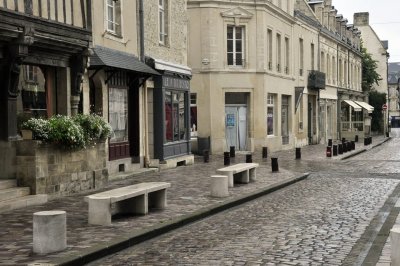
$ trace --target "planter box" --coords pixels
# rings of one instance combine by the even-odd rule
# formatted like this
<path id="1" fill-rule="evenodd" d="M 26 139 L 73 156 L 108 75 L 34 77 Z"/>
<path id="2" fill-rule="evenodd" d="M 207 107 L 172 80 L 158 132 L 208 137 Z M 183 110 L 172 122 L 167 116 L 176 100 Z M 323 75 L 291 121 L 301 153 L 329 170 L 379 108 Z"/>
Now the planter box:
<path id="1" fill-rule="evenodd" d="M 29 186 L 33 194 L 68 195 L 91 189 L 104 187 L 108 182 L 108 171 L 106 165 L 107 160 L 105 147 L 105 143 L 99 143 L 92 147 L 77 151 L 64 150 L 50 144 L 45 144 L 39 141 L 33 140 L 18 141 L 16 148 L 16 155 L 17 159 L 16 170 L 17 181 L 20 186 Z"/>
<path id="2" fill-rule="evenodd" d="M 32 140 L 33 138 L 33 132 L 30 130 L 22 129 L 21 132 L 22 138 L 25 140 Z"/>

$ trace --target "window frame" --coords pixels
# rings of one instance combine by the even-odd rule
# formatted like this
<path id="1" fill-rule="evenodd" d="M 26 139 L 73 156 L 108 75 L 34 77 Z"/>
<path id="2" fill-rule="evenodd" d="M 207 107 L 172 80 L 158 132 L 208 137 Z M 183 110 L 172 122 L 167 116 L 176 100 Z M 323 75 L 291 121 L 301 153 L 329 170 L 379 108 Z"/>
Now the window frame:
<path id="1" fill-rule="evenodd" d="M 246 37 L 245 30 L 246 32 L 246 27 L 245 25 L 241 25 L 237 26 L 238 25 L 227 24 L 226 27 L 226 61 L 228 66 L 231 67 L 239 67 L 244 68 L 246 64 L 246 58 L 245 49 Z M 237 29 L 241 29 L 241 38 L 237 40 L 236 34 Z M 239 53 L 236 48 L 237 46 L 237 41 L 239 41 L 240 39 L 241 44 L 241 48 Z M 232 28 L 232 39 L 228 39 L 228 34 L 229 28 Z M 241 64 L 238 64 L 237 59 L 237 54 L 241 54 L 242 56 L 241 60 Z M 229 41 L 232 41 L 232 52 L 229 52 L 228 45 Z M 232 54 L 232 64 L 230 64 L 229 55 L 230 54 Z"/>
<path id="2" fill-rule="evenodd" d="M 117 34 L 117 25 L 118 25 L 116 21 L 116 5 L 115 1 L 112 0 L 106 0 L 106 28 L 108 32 L 115 34 Z M 110 20 L 110 15 L 109 8 L 112 8 L 112 12 L 113 20 Z M 110 22 L 112 26 L 113 24 L 113 29 L 111 29 L 109 28 L 110 24 L 109 24 Z M 112 5 L 110 5 L 110 1 L 112 2 Z"/>
<path id="3" fill-rule="evenodd" d="M 168 0 L 158 0 L 158 19 L 159 35 L 158 40 L 159 38 L 159 44 L 163 45 L 167 45 L 168 35 L 168 26 L 167 22 L 168 10 Z"/>
<path id="4" fill-rule="evenodd" d="M 267 94 L 266 109 L 266 120 L 267 128 L 266 132 L 268 137 L 275 136 L 275 128 L 276 130 L 275 123 L 275 118 L 276 112 L 275 104 L 276 94 L 270 93 Z M 269 110 L 272 110 L 272 124 L 271 122 L 272 130 L 270 135 L 270 126 L 268 122 L 269 116 Z"/>

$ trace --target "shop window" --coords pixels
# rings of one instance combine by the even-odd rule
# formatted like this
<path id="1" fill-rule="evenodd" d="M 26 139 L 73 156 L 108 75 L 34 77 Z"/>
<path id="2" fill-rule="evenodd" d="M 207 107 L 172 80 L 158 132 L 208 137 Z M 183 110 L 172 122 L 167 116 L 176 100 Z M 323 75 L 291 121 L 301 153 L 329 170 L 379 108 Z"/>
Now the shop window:
<path id="1" fill-rule="evenodd" d="M 125 88 L 109 88 L 109 122 L 114 132 L 109 141 L 113 143 L 116 142 L 121 142 L 128 141 L 128 90 Z"/>
<path id="2" fill-rule="evenodd" d="M 273 94 L 268 94 L 267 97 L 267 135 L 270 136 L 274 135 L 274 127 L 275 105 L 274 107 L 275 99 L 275 95 Z"/>
<path id="3" fill-rule="evenodd" d="M 244 27 L 240 26 L 235 26 L 229 25 L 227 28 L 227 61 L 229 66 L 244 66 L 245 61 L 244 54 Z"/>
<path id="4" fill-rule="evenodd" d="M 29 65 L 23 65 L 21 68 L 19 80 L 19 88 L 20 93 L 17 99 L 17 107 L 18 127 L 23 122 L 32 117 L 39 118 L 48 118 L 56 112 L 56 90 L 55 85 L 51 81 L 55 75 L 54 70 L 50 68 L 46 69 L 47 73 L 44 73 L 40 67 Z"/>
<path id="5" fill-rule="evenodd" d="M 185 110 L 185 93 L 183 92 L 170 91 L 166 91 L 165 96 L 165 138 L 166 142 L 171 142 L 185 140 L 187 139 L 186 135 L 186 131 L 187 125 L 185 117 L 186 117 Z"/>
<path id="6" fill-rule="evenodd" d="M 163 45 L 168 45 L 168 0 L 159 0 L 159 43 Z"/>
<path id="7" fill-rule="evenodd" d="M 122 35 L 121 30 L 121 0 L 106 0 L 106 13 L 107 31 L 113 34 L 120 36 Z"/>
<path id="8" fill-rule="evenodd" d="M 198 126 L 197 119 L 197 94 L 193 93 L 191 93 L 190 96 L 190 106 L 191 124 L 190 122 L 191 128 L 191 137 L 197 137 L 197 129 L 198 131 L 197 124 Z"/>

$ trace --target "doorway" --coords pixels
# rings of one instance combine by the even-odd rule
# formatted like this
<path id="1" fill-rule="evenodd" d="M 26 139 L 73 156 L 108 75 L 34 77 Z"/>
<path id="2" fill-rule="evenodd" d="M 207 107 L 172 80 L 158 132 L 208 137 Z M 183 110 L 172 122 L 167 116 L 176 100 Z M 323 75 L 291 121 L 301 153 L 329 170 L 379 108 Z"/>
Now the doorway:
<path id="1" fill-rule="evenodd" d="M 248 93 L 225 93 L 225 135 L 227 147 L 228 151 L 231 146 L 234 146 L 236 150 L 245 151 L 247 147 L 247 105 Z"/>

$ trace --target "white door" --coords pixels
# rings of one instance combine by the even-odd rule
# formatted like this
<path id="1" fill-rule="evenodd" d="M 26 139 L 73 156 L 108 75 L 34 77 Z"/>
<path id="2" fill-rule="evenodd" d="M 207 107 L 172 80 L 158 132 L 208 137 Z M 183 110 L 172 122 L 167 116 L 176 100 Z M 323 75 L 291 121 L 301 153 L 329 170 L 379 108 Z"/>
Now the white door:
<path id="1" fill-rule="evenodd" d="M 229 150 L 230 146 L 235 146 L 235 150 L 246 150 L 247 130 L 247 107 L 243 106 L 225 106 L 225 131 L 227 147 L 227 150 Z"/>

